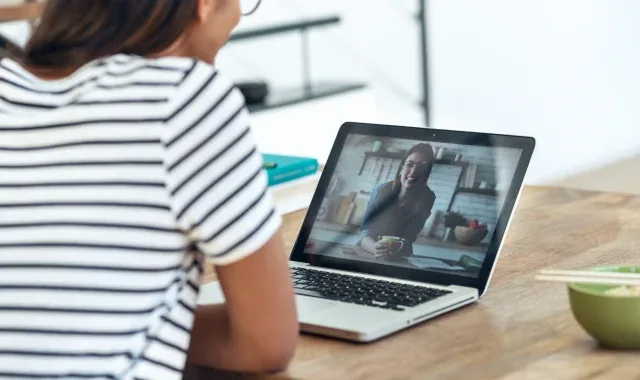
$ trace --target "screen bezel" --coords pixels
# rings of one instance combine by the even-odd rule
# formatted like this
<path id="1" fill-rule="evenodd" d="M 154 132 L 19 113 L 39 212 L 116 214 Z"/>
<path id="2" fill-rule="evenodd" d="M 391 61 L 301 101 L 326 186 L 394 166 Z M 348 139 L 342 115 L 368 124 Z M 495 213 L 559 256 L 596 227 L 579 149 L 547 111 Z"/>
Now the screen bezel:
<path id="1" fill-rule="evenodd" d="M 399 279 L 447 285 L 456 285 L 476 288 L 483 295 L 488 282 L 510 219 L 535 147 L 535 139 L 531 137 L 448 130 L 347 122 L 341 126 L 311 202 L 291 254 L 290 260 L 311 264 L 316 266 L 389 277 Z M 304 250 L 323 200 L 347 139 L 350 134 L 370 135 L 385 138 L 395 138 L 416 140 L 428 142 L 497 147 L 509 147 L 523 149 L 511 183 L 505 197 L 504 204 L 497 221 L 494 235 L 489 244 L 486 257 L 480 270 L 479 275 L 475 278 L 401 267 L 333 257 L 316 254 L 306 254 Z"/>

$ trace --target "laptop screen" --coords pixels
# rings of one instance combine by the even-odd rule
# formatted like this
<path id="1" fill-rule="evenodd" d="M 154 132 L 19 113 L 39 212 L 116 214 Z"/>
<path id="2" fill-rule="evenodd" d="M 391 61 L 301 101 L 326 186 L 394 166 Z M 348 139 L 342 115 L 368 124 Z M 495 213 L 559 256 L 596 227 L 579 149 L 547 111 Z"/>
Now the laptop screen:
<path id="1" fill-rule="evenodd" d="M 515 147 L 468 145 L 356 134 L 348 134 L 305 245 L 303 253 L 443 273 L 470 278 L 478 278 L 523 150 Z"/>

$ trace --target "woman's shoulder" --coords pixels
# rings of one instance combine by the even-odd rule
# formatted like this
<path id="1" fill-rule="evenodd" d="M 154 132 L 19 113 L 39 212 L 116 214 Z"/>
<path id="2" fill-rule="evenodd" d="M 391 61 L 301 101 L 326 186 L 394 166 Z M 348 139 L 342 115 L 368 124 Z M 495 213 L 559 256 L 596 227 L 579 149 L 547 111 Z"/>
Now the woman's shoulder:
<path id="1" fill-rule="evenodd" d="M 388 197 L 390 197 L 393 191 L 393 181 L 386 182 L 376 185 L 371 191 L 370 196 L 370 200 L 377 202 L 381 201 Z"/>
<path id="2" fill-rule="evenodd" d="M 165 94 L 169 97 L 183 86 L 186 80 L 195 81 L 204 81 L 216 72 L 213 66 L 192 58 L 182 57 L 166 57 L 150 58 L 128 54 L 117 54 L 90 61 L 67 76 L 52 79 L 48 78 L 44 79 L 31 72 L 18 61 L 6 56 L 0 60 L 0 78 L 11 83 L 16 83 L 18 87 L 38 93 L 44 93 L 54 95 L 64 95 L 78 100 L 85 95 L 98 98 L 100 94 L 92 94 L 96 91 L 103 95 L 105 90 L 114 93 L 120 91 L 126 92 L 132 89 L 138 93 L 153 92 L 158 98 Z M 223 82 L 228 85 L 231 81 L 220 75 L 216 75 L 218 84 Z"/>
<path id="3" fill-rule="evenodd" d="M 393 181 L 388 181 L 390 182 L 386 182 L 376 185 L 371 192 L 373 196 L 374 195 L 375 195 L 388 192 L 392 190 L 393 186 Z"/>
<path id="4" fill-rule="evenodd" d="M 427 185 L 425 188 L 425 190 L 423 193 L 423 198 L 427 200 L 434 201 L 435 201 L 436 197 L 436 195 L 431 188 Z"/>
<path id="5" fill-rule="evenodd" d="M 227 132 L 233 128 L 246 128 L 250 123 L 245 99 L 243 95 L 230 78 L 221 73 L 211 65 L 201 61 L 195 60 L 186 61 L 182 59 L 173 57 L 156 60 L 154 64 L 171 66 L 176 65 L 188 65 L 182 77 L 171 91 L 166 106 L 163 110 L 167 127 L 167 138 L 172 141 L 192 130 L 196 124 L 204 124 L 209 131 L 218 130 L 224 127 Z M 214 135 L 213 131 L 210 135 Z"/>
<path id="6" fill-rule="evenodd" d="M 169 70 L 184 71 L 194 64 L 196 60 L 194 58 L 173 56 L 151 57 L 147 57 L 131 54 L 115 54 L 98 59 L 95 63 L 99 66 L 140 66 L 161 67 Z M 91 66 L 93 63 L 89 63 Z"/>
<path id="7" fill-rule="evenodd" d="M 162 83 L 170 85 L 176 85 L 195 65 L 195 60 L 190 58 L 182 57 L 163 57 L 151 58 L 129 54 L 115 54 L 89 62 L 72 74 L 72 77 L 89 77 L 98 82 L 104 82 L 109 83 L 117 80 L 124 87 L 128 84 L 142 84 L 149 83 L 154 81 L 158 84 Z"/>
<path id="8" fill-rule="evenodd" d="M 156 57 L 151 58 L 134 55 L 120 54 L 101 59 L 96 65 L 104 68 L 105 73 L 117 76 L 123 79 L 128 78 L 136 83 L 145 82 L 153 78 L 166 84 L 173 86 L 175 90 L 180 90 L 185 84 L 196 82 L 206 83 L 210 78 L 215 77 L 215 82 L 218 87 L 222 84 L 232 86 L 232 80 L 219 71 L 212 65 L 195 58 L 174 56 Z"/>
<path id="9" fill-rule="evenodd" d="M 128 56 L 132 58 L 130 59 L 136 60 L 145 64 L 149 66 L 161 68 L 168 70 L 173 70 L 183 72 L 187 72 L 190 68 L 200 64 L 204 64 L 204 63 L 194 58 L 188 57 L 168 56 L 151 58 L 138 56 Z M 117 59 L 117 55 L 113 57 Z M 206 65 L 208 66 L 212 68 L 211 65 Z"/>
<path id="10" fill-rule="evenodd" d="M 173 84 L 170 92 L 168 105 L 167 109 L 173 114 L 172 109 L 178 111 L 191 104 L 198 104 L 209 108 L 221 102 L 232 104 L 237 108 L 245 105 L 244 97 L 235 85 L 231 77 L 220 71 L 210 64 L 194 58 L 180 57 L 162 57 L 160 58 L 139 58 L 144 60 L 144 64 L 160 72 L 169 72 L 173 74 L 171 80 Z"/>

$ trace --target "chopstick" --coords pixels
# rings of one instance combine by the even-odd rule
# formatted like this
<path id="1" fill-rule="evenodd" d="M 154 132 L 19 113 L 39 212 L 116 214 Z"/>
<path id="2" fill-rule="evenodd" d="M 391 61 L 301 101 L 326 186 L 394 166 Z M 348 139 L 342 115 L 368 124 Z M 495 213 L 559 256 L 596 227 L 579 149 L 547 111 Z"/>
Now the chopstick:
<path id="1" fill-rule="evenodd" d="M 569 283 L 586 283 L 608 285 L 621 285 L 640 286 L 640 273 L 619 273 L 605 272 L 583 271 L 559 270 L 541 270 L 536 277 L 537 280 L 544 281 L 562 282 Z"/>
<path id="2" fill-rule="evenodd" d="M 636 279 L 640 279 L 640 273 L 631 273 L 609 272 L 588 271 L 572 270 L 558 270 L 544 269 L 539 271 L 540 274 L 545 275 L 549 275 L 556 276 L 554 275 L 565 276 L 584 276 L 588 277 L 609 278 L 619 278 Z"/>

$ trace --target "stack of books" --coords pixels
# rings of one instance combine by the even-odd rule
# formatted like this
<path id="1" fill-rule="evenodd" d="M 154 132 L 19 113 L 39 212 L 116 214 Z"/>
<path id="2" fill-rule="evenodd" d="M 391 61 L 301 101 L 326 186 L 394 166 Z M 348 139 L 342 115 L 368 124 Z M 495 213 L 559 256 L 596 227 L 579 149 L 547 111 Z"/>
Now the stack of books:
<path id="1" fill-rule="evenodd" d="M 308 207 L 314 195 L 321 174 L 318 160 L 313 158 L 270 154 L 263 154 L 263 164 L 268 176 L 270 190 L 278 211 L 282 215 L 297 211 Z"/>

